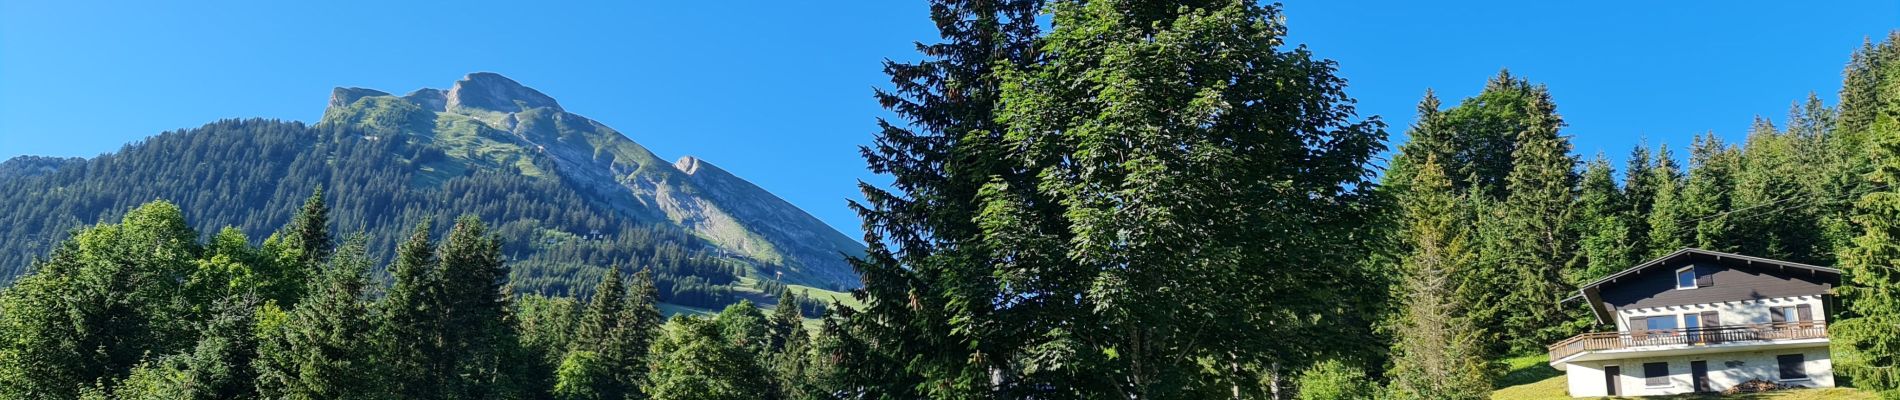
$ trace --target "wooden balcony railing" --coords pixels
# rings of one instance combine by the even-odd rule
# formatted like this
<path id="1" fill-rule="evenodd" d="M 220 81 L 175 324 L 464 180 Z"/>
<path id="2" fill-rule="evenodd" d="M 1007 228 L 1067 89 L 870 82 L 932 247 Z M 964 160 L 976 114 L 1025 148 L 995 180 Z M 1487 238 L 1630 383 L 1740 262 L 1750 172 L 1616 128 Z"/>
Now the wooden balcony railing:
<path id="1" fill-rule="evenodd" d="M 1806 322 L 1717 326 L 1666 330 L 1636 330 L 1629 332 L 1601 332 L 1581 334 L 1549 346 L 1549 359 L 1553 361 L 1587 351 L 1613 350 L 1654 346 L 1687 345 L 1702 345 L 1741 342 L 1827 338 L 1826 323 L 1822 321 L 1804 321 Z"/>

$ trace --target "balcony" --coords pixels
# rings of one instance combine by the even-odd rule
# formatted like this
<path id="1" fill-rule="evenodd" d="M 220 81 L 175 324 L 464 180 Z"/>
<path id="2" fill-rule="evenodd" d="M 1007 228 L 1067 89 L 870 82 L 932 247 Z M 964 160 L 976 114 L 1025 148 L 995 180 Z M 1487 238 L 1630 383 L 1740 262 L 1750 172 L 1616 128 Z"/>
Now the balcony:
<path id="1" fill-rule="evenodd" d="M 1692 348 L 1700 346 L 1721 346 L 1753 344 L 1765 344 L 1787 341 L 1827 338 L 1826 322 L 1822 321 L 1805 321 L 1803 322 L 1720 326 L 1666 330 L 1638 330 L 1627 332 L 1601 332 L 1581 334 L 1548 346 L 1550 359 L 1553 364 L 1563 361 L 1568 357 L 1588 352 L 1615 351 L 1627 350 L 1632 351 Z"/>

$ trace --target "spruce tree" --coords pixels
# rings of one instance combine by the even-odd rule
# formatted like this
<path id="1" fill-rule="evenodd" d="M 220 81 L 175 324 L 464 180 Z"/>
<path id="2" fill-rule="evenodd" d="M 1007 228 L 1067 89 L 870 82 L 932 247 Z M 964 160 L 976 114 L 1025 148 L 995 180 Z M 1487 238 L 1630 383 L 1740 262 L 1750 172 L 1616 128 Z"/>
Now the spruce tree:
<path id="1" fill-rule="evenodd" d="M 1818 163 L 1802 164 L 1797 149 L 1804 134 L 1795 132 L 1781 133 L 1768 120 L 1758 118 L 1745 144 L 1736 156 L 1735 168 L 1732 223 L 1736 229 L 1747 233 L 1736 238 L 1736 251 L 1747 255 L 1814 264 L 1828 263 L 1834 257 L 1822 254 L 1831 247 L 1825 241 L 1820 223 L 1817 185 L 1802 181 L 1816 168 L 1825 165 Z"/>
<path id="2" fill-rule="evenodd" d="M 301 399 L 373 399 L 386 397 L 383 371 L 376 359 L 374 322 L 370 317 L 370 307 L 367 292 L 370 282 L 367 276 L 371 263 L 365 254 L 364 239 L 358 238 L 347 242 L 321 270 L 308 293 L 290 313 L 286 322 L 269 333 L 276 344 L 265 346 L 259 358 L 258 392 L 268 398 Z"/>
<path id="3" fill-rule="evenodd" d="M 1393 349 L 1392 392 L 1400 399 L 1481 399 L 1489 397 L 1492 369 L 1485 360 L 1480 335 L 1466 318 L 1454 292 L 1458 283 L 1454 277 L 1465 269 L 1474 267 L 1476 259 L 1470 233 L 1471 211 L 1461 206 L 1462 200 L 1433 158 L 1428 158 L 1419 168 L 1401 205 L 1405 221 L 1404 236 L 1411 250 L 1404 258 L 1402 293 L 1397 338 Z"/>
<path id="4" fill-rule="evenodd" d="M 608 268 L 608 274 L 603 277 L 593 292 L 581 316 L 581 321 L 576 333 L 576 344 L 590 348 L 597 348 L 607 342 L 612 332 L 620 328 L 621 307 L 625 305 L 626 291 L 619 268 Z"/>
<path id="5" fill-rule="evenodd" d="M 1688 247 L 1694 243 L 1695 229 L 1683 191 L 1683 176 L 1666 144 L 1659 148 L 1656 158 L 1656 166 L 1646 178 L 1654 189 L 1656 194 L 1652 210 L 1646 217 L 1649 228 L 1648 247 L 1650 252 L 1643 258 L 1648 259 L 1662 256 Z"/>
<path id="6" fill-rule="evenodd" d="M 1512 169 L 1505 182 L 1507 196 L 1496 208 L 1496 234 L 1482 236 L 1487 239 L 1482 248 L 1487 267 L 1504 270 L 1504 292 L 1497 303 L 1476 303 L 1496 308 L 1492 321 L 1481 321 L 1481 326 L 1499 327 L 1492 334 L 1496 344 L 1507 345 L 1510 352 L 1540 351 L 1546 343 L 1574 333 L 1579 328 L 1558 304 L 1571 290 L 1571 277 L 1578 275 L 1583 267 L 1577 244 L 1575 200 L 1578 178 L 1569 140 L 1557 131 L 1564 124 L 1549 103 L 1549 94 L 1540 85 L 1531 92 L 1532 110 L 1539 110 L 1520 125 L 1524 130 L 1518 133 Z"/>
<path id="7" fill-rule="evenodd" d="M 1006 332 L 962 328 L 952 323 L 981 324 L 990 319 L 989 303 L 966 299 L 989 298 L 992 274 L 969 261 L 981 256 L 974 215 L 981 209 L 974 201 L 979 188 L 994 175 L 1007 171 L 993 143 L 1006 130 L 995 120 L 1001 82 L 997 70 L 1031 63 L 1041 0 L 932 0 L 930 15 L 943 41 L 916 45 L 923 59 L 916 62 L 887 61 L 883 67 L 893 86 L 875 93 L 879 103 L 902 119 L 901 123 L 879 119 L 875 142 L 861 150 L 870 171 L 891 176 L 890 189 L 862 183 L 865 201 L 851 204 L 863 221 L 867 254 L 851 261 L 866 285 L 856 295 L 865 303 L 863 313 L 854 314 L 851 322 L 866 338 L 867 347 L 851 347 L 853 362 L 840 365 L 850 371 L 840 374 L 866 396 L 893 398 L 963 398 L 988 396 L 992 372 L 1007 369 L 1007 352 L 990 349 L 1010 342 L 1006 338 L 984 336 Z"/>
<path id="8" fill-rule="evenodd" d="M 1859 227 L 1860 234 L 1842 255 L 1845 283 L 1840 289 L 1849 317 L 1829 328 L 1841 361 L 1838 369 L 1858 387 L 1892 393 L 1900 390 L 1900 96 L 1892 96 L 1889 90 L 1900 78 L 1900 32 L 1876 46 L 1871 44 L 1856 54 L 1842 92 L 1840 126 L 1843 134 L 1871 145 L 1866 154 L 1872 173 L 1865 176 L 1867 193 L 1855 203 L 1853 222 Z"/>
<path id="9" fill-rule="evenodd" d="M 506 368 L 518 342 L 505 289 L 508 273 L 501 254 L 500 241 L 479 219 L 470 216 L 459 219 L 439 248 L 439 288 L 441 296 L 435 310 L 427 310 L 443 323 L 439 332 L 426 332 L 423 339 L 436 338 L 443 346 L 443 355 L 434 357 L 438 363 L 430 372 L 447 373 L 442 393 L 454 398 L 471 399 L 503 398 L 512 395 L 517 388 Z"/>
<path id="10" fill-rule="evenodd" d="M 447 362 L 441 359 L 449 356 L 442 332 L 447 329 L 441 316 L 442 299 L 440 265 L 430 233 L 429 223 L 425 222 L 413 228 L 411 235 L 398 247 L 396 261 L 388 268 L 394 282 L 380 305 L 377 340 L 381 363 L 389 368 L 391 384 L 398 395 L 412 399 L 442 398 L 447 372 L 439 369 Z"/>
<path id="11" fill-rule="evenodd" d="M 1616 185 L 1609 162 L 1600 154 L 1587 164 L 1582 178 L 1577 207 L 1577 218 L 1581 252 L 1587 265 L 1579 275 L 1568 277 L 1570 283 L 1577 284 L 1605 276 L 1636 264 L 1638 254 L 1631 242 L 1630 209 L 1627 199 Z"/>
<path id="12" fill-rule="evenodd" d="M 628 285 L 628 293 L 624 298 L 625 304 L 618 309 L 621 315 L 618 319 L 621 327 L 614 332 L 612 345 L 607 347 L 605 354 L 611 361 L 607 367 L 612 368 L 619 386 L 628 388 L 631 398 L 643 398 L 647 395 L 639 390 L 647 384 L 651 346 L 657 338 L 665 321 L 658 306 L 659 298 L 651 270 L 641 270 L 633 275 Z"/>
<path id="13" fill-rule="evenodd" d="M 1625 219 L 1629 228 L 1626 240 L 1631 247 L 1630 256 L 1635 261 L 1646 261 L 1651 253 L 1650 244 L 1650 228 L 1648 218 L 1655 208 L 1658 187 L 1651 176 L 1660 165 L 1652 158 L 1648 148 L 1643 145 L 1637 145 L 1632 149 L 1625 168 L 1622 189 L 1622 197 L 1625 203 Z"/>
<path id="14" fill-rule="evenodd" d="M 1693 144 L 1691 155 L 1691 167 L 1682 191 L 1682 200 L 1685 222 L 1694 234 L 1692 243 L 1696 247 L 1708 250 L 1727 252 L 1739 251 L 1740 237 L 1743 233 L 1737 230 L 1733 221 L 1736 216 L 1728 212 L 1735 209 L 1733 204 L 1736 151 L 1724 143 L 1711 132 L 1697 138 Z"/>

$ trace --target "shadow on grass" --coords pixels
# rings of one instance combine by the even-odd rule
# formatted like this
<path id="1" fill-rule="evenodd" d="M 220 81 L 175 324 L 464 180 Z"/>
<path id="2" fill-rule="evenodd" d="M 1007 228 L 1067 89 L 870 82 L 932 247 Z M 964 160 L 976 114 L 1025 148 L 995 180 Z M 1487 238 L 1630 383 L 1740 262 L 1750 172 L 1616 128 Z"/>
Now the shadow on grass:
<path id="1" fill-rule="evenodd" d="M 1535 383 L 1559 376 L 1564 374 L 1543 362 L 1532 362 L 1528 363 L 1518 362 L 1510 362 L 1507 371 L 1494 382 L 1494 388 L 1502 388 Z"/>

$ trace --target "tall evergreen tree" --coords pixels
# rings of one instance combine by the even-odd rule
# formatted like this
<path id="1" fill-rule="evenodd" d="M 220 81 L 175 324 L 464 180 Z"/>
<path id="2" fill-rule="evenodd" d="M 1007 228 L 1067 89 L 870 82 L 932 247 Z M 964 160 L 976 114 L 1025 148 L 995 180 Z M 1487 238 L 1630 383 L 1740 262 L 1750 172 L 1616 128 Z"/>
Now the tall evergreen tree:
<path id="1" fill-rule="evenodd" d="M 398 247 L 396 261 L 388 268 L 394 282 L 385 299 L 380 304 L 377 341 L 382 364 L 390 368 L 391 384 L 398 395 L 413 399 L 429 399 L 443 396 L 445 371 L 434 369 L 445 363 L 438 359 L 450 356 L 441 335 L 446 328 L 440 316 L 441 278 L 440 267 L 428 222 L 415 227 L 405 242 Z"/>
<path id="2" fill-rule="evenodd" d="M 1850 317 L 1829 328 L 1842 361 L 1839 369 L 1859 387 L 1893 393 L 1900 390 L 1900 184 L 1900 131 L 1900 97 L 1892 94 L 1891 88 L 1900 83 L 1900 31 L 1878 45 L 1870 44 L 1856 54 L 1843 87 L 1839 126 L 1847 140 L 1861 140 L 1871 146 L 1865 155 L 1871 171 L 1863 184 L 1868 192 L 1855 203 L 1853 221 L 1861 233 L 1842 256 L 1845 281 L 1841 291 Z"/>
<path id="3" fill-rule="evenodd" d="M 665 321 L 658 306 L 659 300 L 654 278 L 650 270 L 641 270 L 633 275 L 628 286 L 629 293 L 624 297 L 625 304 L 619 308 L 620 327 L 612 337 L 613 341 L 606 354 L 612 362 L 608 365 L 615 373 L 615 377 L 621 386 L 628 388 L 632 398 L 643 398 L 647 395 L 639 390 L 647 384 L 651 346 L 657 338 Z"/>
<path id="4" fill-rule="evenodd" d="M 260 356 L 258 390 L 264 397 L 290 399 L 370 399 L 385 398 L 383 374 L 376 361 L 376 352 L 369 344 L 374 342 L 375 326 L 369 315 L 370 307 L 367 292 L 370 282 L 367 275 L 371 262 L 365 255 L 364 240 L 359 238 L 347 241 L 318 275 L 311 290 L 289 314 L 288 321 L 275 329 L 267 339 L 277 343 L 264 346 Z"/>
<path id="5" fill-rule="evenodd" d="M 1695 229 L 1683 191 L 1683 176 L 1666 144 L 1660 147 L 1656 156 L 1656 167 L 1645 177 L 1656 193 L 1651 211 L 1646 218 L 1649 229 L 1648 242 L 1649 253 L 1644 258 L 1654 258 L 1688 247 L 1694 243 Z"/>
<path id="6" fill-rule="evenodd" d="M 1622 197 L 1625 203 L 1625 218 L 1629 227 L 1627 242 L 1631 247 L 1630 256 L 1637 261 L 1646 260 L 1652 251 L 1650 247 L 1650 228 L 1648 218 L 1654 209 L 1659 188 L 1651 176 L 1660 166 L 1651 156 L 1649 149 L 1644 144 L 1634 146 L 1626 163 L 1622 188 Z"/>
<path id="7" fill-rule="evenodd" d="M 865 307 L 852 321 L 872 346 L 851 348 L 853 362 L 841 364 L 854 387 L 873 398 L 967 398 L 987 395 L 993 370 L 1003 370 L 1008 352 L 993 349 L 1007 344 L 1000 331 L 952 326 L 959 320 L 972 327 L 992 319 L 988 302 L 967 299 L 993 298 L 993 275 L 970 264 L 981 255 L 974 216 L 980 208 L 974 201 L 980 186 L 1005 169 L 995 163 L 1004 160 L 991 143 L 1006 130 L 995 121 L 1001 85 L 996 70 L 1029 63 L 1035 56 L 1031 46 L 1038 31 L 1036 16 L 1041 0 L 934 0 L 929 10 L 943 42 L 916 45 L 924 60 L 912 63 L 889 61 L 884 66 L 894 88 L 876 92 L 878 101 L 905 121 L 898 123 L 881 120 L 874 144 L 861 150 L 871 172 L 891 175 L 891 190 L 863 183 L 865 202 L 851 205 L 863 220 L 867 253 L 853 262 L 866 284 L 857 294 Z"/>
<path id="8" fill-rule="evenodd" d="M 1491 319 L 1477 321 L 1482 326 L 1497 327 L 1488 342 L 1507 346 L 1510 352 L 1526 352 L 1539 350 L 1550 341 L 1567 335 L 1580 328 L 1571 322 L 1558 302 L 1569 294 L 1570 279 L 1582 270 L 1582 259 L 1576 247 L 1577 242 L 1575 201 L 1578 178 L 1569 140 L 1558 132 L 1563 123 L 1543 86 L 1536 86 L 1531 91 L 1529 108 L 1537 111 L 1519 122 L 1512 168 L 1505 182 L 1506 197 L 1497 206 L 1493 218 L 1494 234 L 1481 234 L 1484 268 L 1502 270 L 1503 284 L 1495 302 L 1472 303 L 1495 309 L 1478 314 Z M 1512 86 L 1529 86 L 1525 81 Z"/>
<path id="9" fill-rule="evenodd" d="M 1691 150 L 1691 167 L 1682 191 L 1682 200 L 1685 222 L 1694 234 L 1693 246 L 1707 250 L 1730 252 L 1739 251 L 1740 232 L 1735 229 L 1731 212 L 1734 208 L 1733 204 L 1736 151 L 1724 143 L 1711 132 L 1696 139 Z"/>
<path id="10" fill-rule="evenodd" d="M 1480 334 L 1465 317 L 1454 291 L 1458 283 L 1454 276 L 1464 269 L 1475 266 L 1475 250 L 1470 236 L 1471 213 L 1460 205 L 1462 199 L 1433 158 L 1423 160 L 1402 205 L 1405 222 L 1405 236 L 1412 250 L 1404 259 L 1404 283 L 1399 288 L 1402 304 L 1397 339 L 1393 348 L 1392 392 L 1400 399 L 1481 399 L 1489 397 L 1492 369 L 1485 360 Z"/>
<path id="11" fill-rule="evenodd" d="M 1577 284 L 1608 275 L 1634 265 L 1640 254 L 1632 243 L 1631 220 L 1632 211 L 1628 200 L 1616 185 L 1609 162 L 1600 154 L 1587 164 L 1583 174 L 1576 212 L 1580 242 L 1580 249 L 1586 265 L 1579 275 L 1567 277 L 1570 283 Z"/>
<path id="12" fill-rule="evenodd" d="M 434 338 L 443 344 L 444 357 L 434 357 L 437 363 L 429 371 L 447 374 L 442 393 L 454 398 L 471 399 L 505 398 L 517 390 L 507 367 L 518 343 L 505 287 L 508 274 L 500 248 L 500 239 L 489 231 L 481 221 L 472 217 L 462 217 L 457 222 L 438 250 L 439 258 L 439 302 L 433 312 L 442 322 L 443 331 L 425 333 L 424 340 Z"/>
<path id="13" fill-rule="evenodd" d="M 581 322 L 577 330 L 576 344 L 596 349 L 607 342 L 615 330 L 619 329 L 622 323 L 619 319 L 622 315 L 620 308 L 625 306 L 626 289 L 619 268 L 609 268 L 607 274 L 596 287 L 581 316 Z"/>
<path id="14" fill-rule="evenodd" d="M 1820 163 L 1802 164 L 1798 152 L 1804 133 L 1780 132 L 1767 120 L 1758 118 L 1746 142 L 1737 155 L 1734 189 L 1732 223 L 1736 229 L 1747 233 L 1736 238 L 1736 250 L 1742 254 L 1807 263 L 1822 264 L 1832 260 L 1833 256 L 1822 254 L 1831 248 L 1825 240 L 1819 218 L 1817 185 L 1803 181 L 1815 174 L 1805 172 L 1825 165 Z"/>

